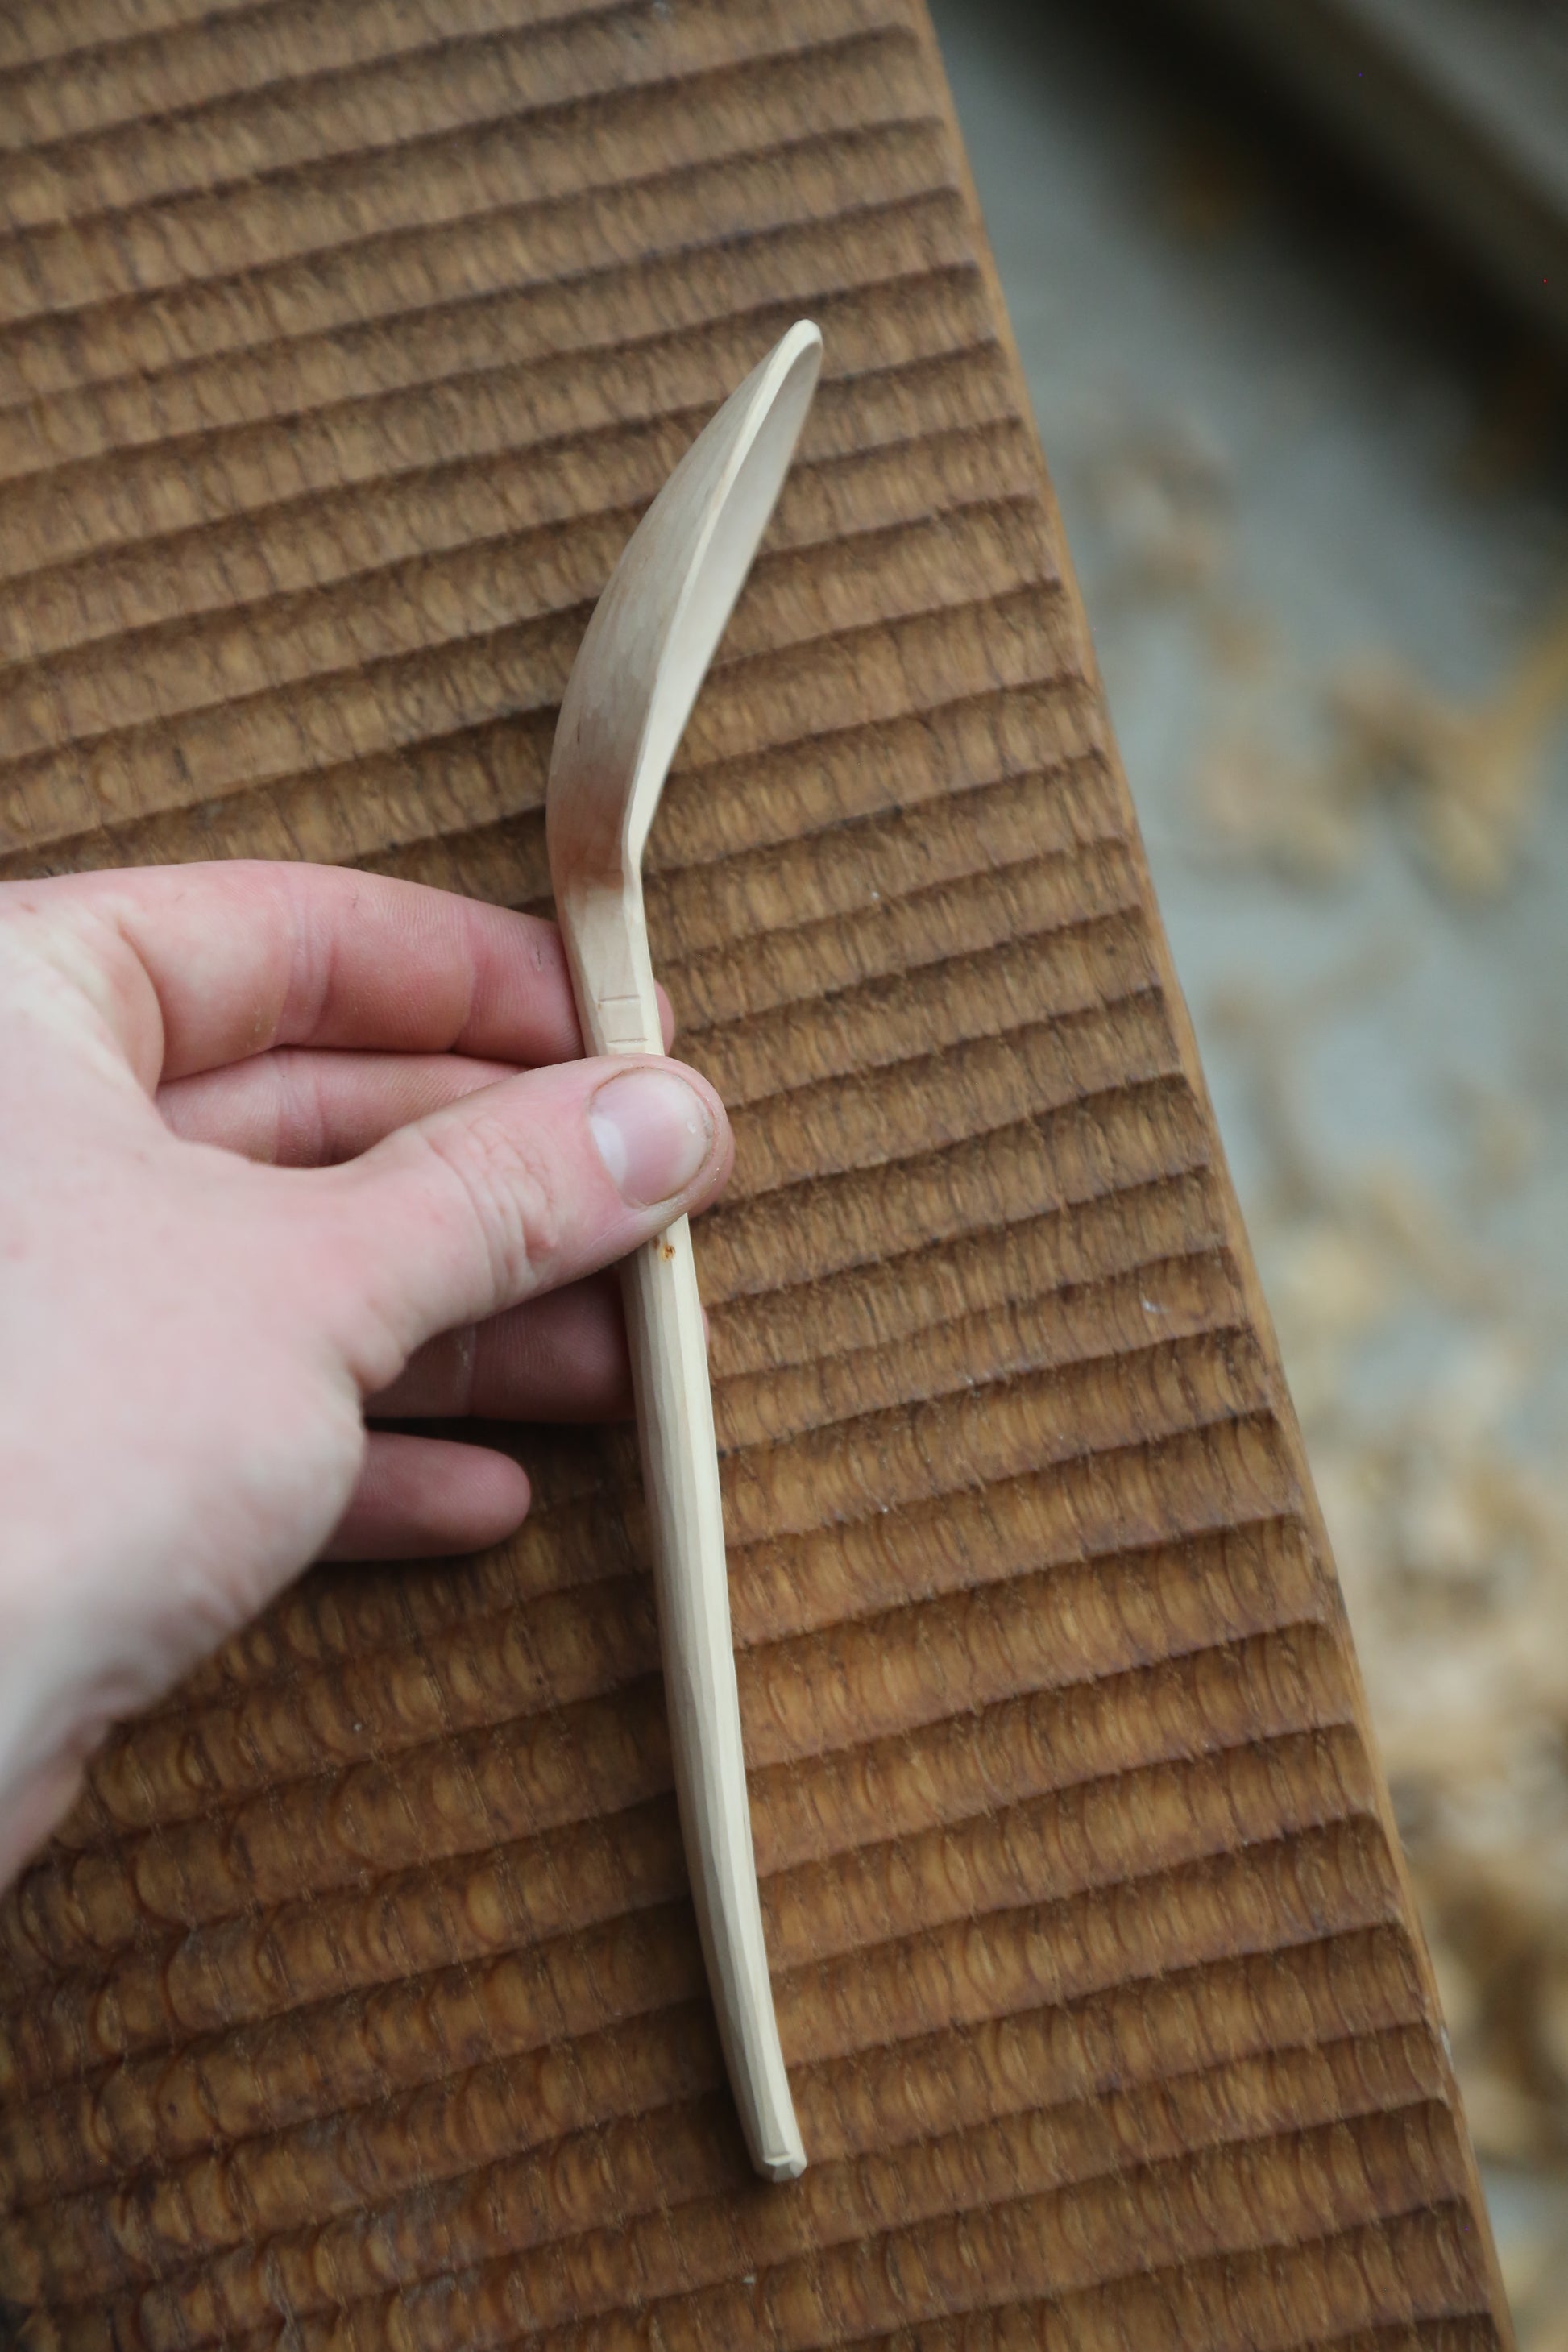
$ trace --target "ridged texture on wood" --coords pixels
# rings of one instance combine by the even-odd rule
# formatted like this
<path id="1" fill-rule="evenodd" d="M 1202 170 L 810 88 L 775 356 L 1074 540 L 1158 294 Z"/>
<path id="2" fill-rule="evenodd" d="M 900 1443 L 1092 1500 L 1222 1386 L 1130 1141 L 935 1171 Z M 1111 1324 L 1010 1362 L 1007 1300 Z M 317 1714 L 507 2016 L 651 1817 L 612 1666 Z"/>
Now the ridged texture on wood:
<path id="1" fill-rule="evenodd" d="M 813 2169 L 789 2190 L 750 2179 L 722 2083 L 675 1827 L 633 1445 L 626 1433 L 527 1441 L 541 1501 L 517 1541 L 473 1566 L 315 1577 L 102 1759 L 87 1804 L 0 1915 L 0 2284 L 30 2344 L 91 2352 L 768 2347 L 1471 2352 L 1499 2342 L 1472 2176 L 1297 1447 L 1186 1041 L 923 23 L 904 0 L 16 0 L 0 16 L 5 151 L 0 157 L 3 871 L 247 853 L 353 861 L 522 904 L 546 892 L 541 800 L 553 711 L 590 605 L 634 520 L 704 414 L 801 310 L 824 325 L 827 373 L 798 469 L 689 734 L 651 850 L 655 945 L 692 1055 L 735 1106 L 738 1176 L 702 1233 L 754 1819 L 781 2021 Z"/>

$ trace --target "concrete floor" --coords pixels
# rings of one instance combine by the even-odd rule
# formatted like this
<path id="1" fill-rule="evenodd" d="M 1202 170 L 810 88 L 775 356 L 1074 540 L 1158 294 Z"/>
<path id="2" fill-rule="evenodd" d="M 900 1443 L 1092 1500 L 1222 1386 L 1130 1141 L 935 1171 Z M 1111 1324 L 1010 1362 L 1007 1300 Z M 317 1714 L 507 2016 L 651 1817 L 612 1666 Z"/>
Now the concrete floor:
<path id="1" fill-rule="evenodd" d="M 1552 367 L 1379 196 L 1254 110 L 1247 89 L 1139 30 L 1119 6 L 1087 12 L 1053 0 L 935 0 L 934 13 L 1044 443 L 1058 491 L 1166 920 L 1331 1518 L 1345 1484 L 1348 1434 L 1436 1427 L 1461 1392 L 1472 1433 L 1533 1479 L 1559 1481 L 1568 1409 L 1568 1219 L 1558 1173 L 1568 1150 L 1568 480 L 1552 457 Z M 1517 2274 L 1563 2227 L 1553 2180 L 1535 2168 L 1492 2175 Z M 1351 1572 L 1356 1529 L 1336 1528 L 1365 1652 L 1378 1653 L 1377 1593 Z M 1537 2281 L 1530 2344 L 1568 2343 L 1546 2306 L 1568 2294 Z M 1568 1582 L 1568 1534 L 1543 1570 Z M 1471 2112 L 1492 2112 L 1479 2061 Z M 1507 2119 L 1479 2135 L 1512 2150 Z"/>
<path id="2" fill-rule="evenodd" d="M 939 0 L 935 14 L 1047 454 L 1067 522 L 1179 971 L 1194 1013 L 1243 1203 L 1258 1206 L 1269 1171 L 1248 1106 L 1246 1059 L 1215 1012 L 1236 983 L 1298 997 L 1375 959 L 1377 985 L 1316 1038 L 1302 1073 L 1319 1148 L 1342 1160 L 1414 1153 L 1474 1237 L 1462 1104 L 1472 1092 L 1527 1108 L 1536 1130 L 1535 1180 L 1492 1207 L 1500 1238 L 1568 1304 L 1568 1223 L 1554 1175 L 1568 1140 L 1568 739 L 1558 730 L 1538 820 L 1527 828 L 1510 887 L 1477 898 L 1432 887 L 1399 822 L 1374 811 L 1347 871 L 1324 888 L 1236 856 L 1199 811 L 1205 765 L 1239 751 L 1288 766 L 1322 752 L 1324 688 L 1372 651 L 1387 650 L 1444 698 L 1472 704 L 1495 689 L 1568 589 L 1568 493 L 1532 469 L 1481 494 L 1462 486 L 1480 414 L 1503 370 L 1393 303 L 1378 272 L 1356 267 L 1354 222 L 1324 223 L 1246 156 L 1215 159 L 1191 95 L 1161 85 L 1089 12 L 985 0 Z M 1563 1427 L 1563 1398 L 1552 1395 L 1551 1435 Z"/>

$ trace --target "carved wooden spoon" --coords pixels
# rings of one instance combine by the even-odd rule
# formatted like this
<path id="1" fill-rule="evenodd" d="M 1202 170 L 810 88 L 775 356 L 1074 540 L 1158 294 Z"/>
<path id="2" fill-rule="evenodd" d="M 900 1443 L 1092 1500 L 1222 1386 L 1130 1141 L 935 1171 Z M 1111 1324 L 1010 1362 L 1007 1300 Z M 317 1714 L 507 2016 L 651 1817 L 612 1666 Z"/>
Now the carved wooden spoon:
<path id="1" fill-rule="evenodd" d="M 595 1053 L 663 1051 L 644 913 L 640 860 L 668 766 L 784 478 L 819 373 L 822 339 L 815 324 L 798 322 L 721 407 L 678 466 L 628 542 L 591 619 L 567 687 L 554 740 L 547 797 L 548 856 L 581 1021 Z M 770 2179 L 795 2179 L 806 2164 L 779 2042 L 762 1927 L 746 1787 L 730 1614 L 719 1475 L 703 1326 L 687 1218 L 626 1260 L 624 1279 L 679 1802 L 695 1906 L 731 2085 L 754 2166 Z"/>

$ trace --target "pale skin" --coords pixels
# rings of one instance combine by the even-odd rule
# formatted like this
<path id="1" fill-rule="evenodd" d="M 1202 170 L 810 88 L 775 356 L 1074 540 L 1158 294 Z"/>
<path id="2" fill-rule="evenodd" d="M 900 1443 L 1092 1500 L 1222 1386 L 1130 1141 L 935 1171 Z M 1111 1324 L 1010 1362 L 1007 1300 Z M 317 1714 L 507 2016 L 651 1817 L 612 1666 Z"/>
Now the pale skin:
<path id="1" fill-rule="evenodd" d="M 0 886 L 0 1885 L 5 1885 L 75 1801 L 86 1763 L 111 1724 L 153 1701 L 312 1561 L 463 1553 L 501 1540 L 527 1513 L 528 1478 L 510 1454 L 377 1428 L 384 1417 L 586 1420 L 626 1412 L 628 1372 L 615 1285 L 597 1272 L 719 1192 L 733 1156 L 722 1104 L 698 1073 L 649 1056 L 584 1059 L 558 934 L 549 923 L 411 885 L 331 868 L 235 862 Z"/>

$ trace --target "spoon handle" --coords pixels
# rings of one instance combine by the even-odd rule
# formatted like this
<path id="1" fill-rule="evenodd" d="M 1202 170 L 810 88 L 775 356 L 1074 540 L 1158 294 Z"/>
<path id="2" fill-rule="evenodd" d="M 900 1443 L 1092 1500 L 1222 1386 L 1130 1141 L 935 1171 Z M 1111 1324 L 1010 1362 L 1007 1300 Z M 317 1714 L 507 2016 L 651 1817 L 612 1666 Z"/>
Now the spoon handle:
<path id="1" fill-rule="evenodd" d="M 806 2166 L 776 2025 L 761 1916 L 747 1793 L 726 1570 L 721 1503 L 703 1322 L 688 1219 L 683 1217 L 626 1261 L 623 1286 L 636 1391 L 645 1487 L 650 1514 L 658 1616 L 679 1812 L 698 1922 L 727 2066 L 752 2160 L 763 2177 L 779 2181 L 797 2177 Z"/>
<path id="2" fill-rule="evenodd" d="M 778 2035 L 763 1929 L 748 1801 L 727 1579 L 723 1520 L 707 1349 L 689 1220 L 683 1217 L 625 1260 L 622 1280 L 653 1557 L 668 1719 L 682 1832 L 699 1928 L 729 2074 L 752 2163 L 770 2180 L 793 2179 L 806 2166 Z M 585 1039 L 595 1054 L 660 1053 L 663 1045 L 639 879 L 634 873 L 616 890 L 566 887 L 558 906 Z"/>

